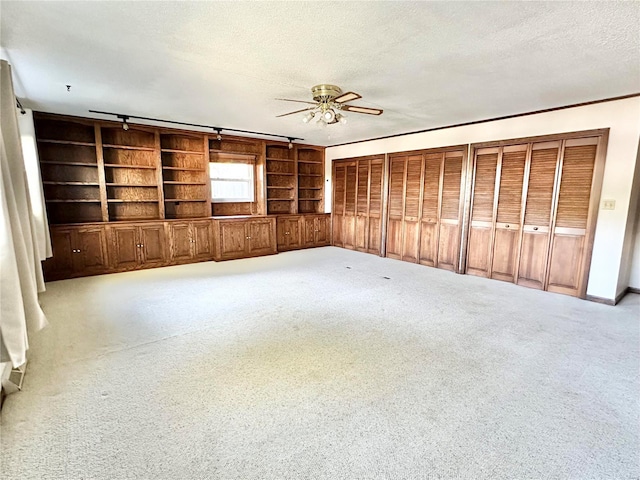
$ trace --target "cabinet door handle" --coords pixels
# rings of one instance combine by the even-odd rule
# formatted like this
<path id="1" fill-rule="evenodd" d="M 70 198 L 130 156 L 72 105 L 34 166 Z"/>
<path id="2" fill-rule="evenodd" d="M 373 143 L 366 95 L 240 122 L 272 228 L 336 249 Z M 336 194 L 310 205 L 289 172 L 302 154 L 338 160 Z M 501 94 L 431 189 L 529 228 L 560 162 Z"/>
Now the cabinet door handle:
<path id="1" fill-rule="evenodd" d="M 538 229 L 537 225 L 536 227 L 533 227 L 534 232 L 535 231 L 539 230 Z"/>
<path id="2" fill-rule="evenodd" d="M 507 224 L 506 227 L 507 228 L 511 227 Z"/>

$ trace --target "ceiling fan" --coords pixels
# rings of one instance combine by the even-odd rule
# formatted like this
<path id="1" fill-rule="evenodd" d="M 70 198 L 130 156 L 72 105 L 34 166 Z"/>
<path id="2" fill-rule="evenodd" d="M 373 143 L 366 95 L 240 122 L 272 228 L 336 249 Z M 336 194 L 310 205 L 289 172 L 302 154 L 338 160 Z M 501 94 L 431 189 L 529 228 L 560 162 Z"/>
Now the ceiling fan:
<path id="1" fill-rule="evenodd" d="M 303 118 L 303 122 L 308 123 L 314 118 L 318 118 L 317 122 L 324 126 L 329 124 L 342 123 L 346 123 L 346 118 L 342 112 L 350 112 L 373 115 L 381 115 L 384 111 L 380 109 L 350 105 L 346 103 L 362 98 L 359 94 L 352 92 L 343 93 L 339 86 L 325 84 L 313 86 L 311 90 L 314 102 L 288 99 L 275 99 L 278 100 L 309 104 L 311 107 L 275 116 L 282 117 L 303 112 L 308 112 Z"/>

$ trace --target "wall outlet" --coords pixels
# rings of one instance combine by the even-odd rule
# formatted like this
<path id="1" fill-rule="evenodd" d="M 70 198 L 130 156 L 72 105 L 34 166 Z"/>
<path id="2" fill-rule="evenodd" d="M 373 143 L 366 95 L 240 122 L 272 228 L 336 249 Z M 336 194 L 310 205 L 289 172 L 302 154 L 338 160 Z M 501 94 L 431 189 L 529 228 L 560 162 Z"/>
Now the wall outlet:
<path id="1" fill-rule="evenodd" d="M 602 209 L 605 210 L 614 210 L 615 208 L 615 200 L 603 200 L 602 205 Z"/>

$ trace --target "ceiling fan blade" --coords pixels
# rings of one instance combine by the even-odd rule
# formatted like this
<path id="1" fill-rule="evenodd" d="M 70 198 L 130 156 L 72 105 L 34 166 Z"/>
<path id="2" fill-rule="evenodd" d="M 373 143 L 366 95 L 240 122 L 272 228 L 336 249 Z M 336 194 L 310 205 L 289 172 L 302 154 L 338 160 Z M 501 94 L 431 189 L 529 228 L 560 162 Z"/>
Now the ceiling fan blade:
<path id="1" fill-rule="evenodd" d="M 275 118 L 282 117 L 298 113 L 303 112 L 310 110 L 313 110 L 313 108 L 309 107 L 311 108 L 307 108 L 291 112 L 275 116 L 277 117 Z"/>
<path id="2" fill-rule="evenodd" d="M 338 103 L 343 103 L 351 101 L 362 98 L 361 95 L 358 94 L 354 92 L 346 92 L 333 99 L 333 102 Z"/>
<path id="3" fill-rule="evenodd" d="M 274 100 L 286 101 L 293 102 L 311 104 L 311 105 L 315 105 L 318 103 L 314 102 L 304 101 L 289 99 L 277 98 Z"/>
<path id="4" fill-rule="evenodd" d="M 358 113 L 373 115 L 381 115 L 383 112 L 383 110 L 379 109 L 364 107 L 348 105 L 343 105 L 342 110 L 351 112 Z"/>

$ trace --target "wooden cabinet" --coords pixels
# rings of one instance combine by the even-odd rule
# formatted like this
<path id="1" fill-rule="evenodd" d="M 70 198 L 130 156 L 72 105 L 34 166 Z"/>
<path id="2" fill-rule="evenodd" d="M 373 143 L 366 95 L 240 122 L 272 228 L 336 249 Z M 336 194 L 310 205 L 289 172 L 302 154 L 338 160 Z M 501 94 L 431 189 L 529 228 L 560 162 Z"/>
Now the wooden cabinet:
<path id="1" fill-rule="evenodd" d="M 109 225 L 108 228 L 111 232 L 111 266 L 117 271 L 139 268 L 146 268 L 164 265 L 168 263 L 165 223 L 144 223 L 146 224 Z"/>
<path id="2" fill-rule="evenodd" d="M 330 241 L 329 235 L 330 229 L 330 216 L 323 214 L 321 215 L 305 215 L 303 218 L 303 239 L 302 243 L 304 247 L 315 247 L 329 245 Z"/>
<path id="3" fill-rule="evenodd" d="M 53 257 L 45 261 L 43 266 L 46 279 L 49 281 L 53 280 L 98 274 L 106 272 L 109 268 L 105 228 L 101 226 L 83 226 L 79 227 L 52 227 L 51 234 Z"/>
<path id="4" fill-rule="evenodd" d="M 278 216 L 276 221 L 277 231 L 276 229 L 277 243 L 277 247 L 278 251 L 285 251 L 297 249 L 302 247 L 302 216 L 297 215 L 295 216 Z"/>
<path id="5" fill-rule="evenodd" d="M 224 260 L 273 254 L 277 253 L 276 232 L 276 217 L 244 217 L 242 218 L 214 219 L 213 224 L 214 235 L 218 238 L 214 254 L 214 260 Z"/>
<path id="6" fill-rule="evenodd" d="M 211 260 L 213 257 L 214 246 L 214 241 L 212 233 L 212 225 L 210 220 L 204 220 L 202 221 L 178 222 L 172 222 L 168 223 L 169 227 L 170 247 L 170 258 L 172 263 L 190 262 L 204 260 Z"/>

